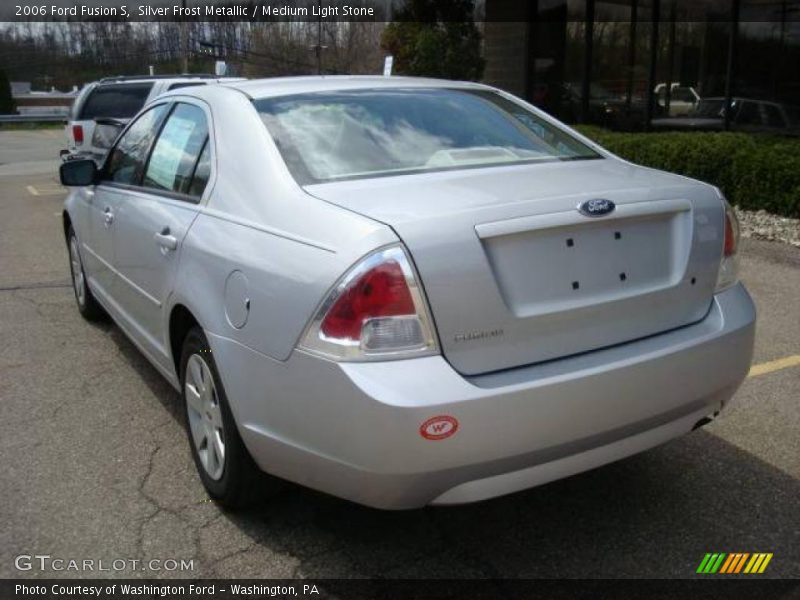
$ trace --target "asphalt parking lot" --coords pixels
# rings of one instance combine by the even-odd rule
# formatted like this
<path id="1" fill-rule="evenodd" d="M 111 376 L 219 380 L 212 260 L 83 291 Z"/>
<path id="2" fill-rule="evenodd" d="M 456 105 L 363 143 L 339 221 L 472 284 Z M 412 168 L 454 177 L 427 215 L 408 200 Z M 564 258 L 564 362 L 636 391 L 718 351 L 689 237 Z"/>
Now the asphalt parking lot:
<path id="1" fill-rule="evenodd" d="M 181 423 L 178 397 L 114 324 L 91 325 L 83 321 L 74 306 L 60 217 L 64 191 L 55 180 L 61 130 L 0 133 L 0 449 L 0 523 L 0 577 L 106 576 L 223 577 L 441 577 L 464 578 L 541 577 L 691 577 L 706 552 L 769 552 L 775 554 L 763 577 L 800 577 L 800 249 L 775 243 L 745 241 L 741 272 L 760 312 L 753 372 L 737 394 L 736 404 L 711 426 L 644 454 L 549 485 L 477 505 L 398 512 L 371 510 L 290 485 L 281 496 L 238 515 L 227 514 L 208 501 L 196 476 Z M 17 571 L 14 558 L 23 554 L 79 559 L 193 560 L 193 570 L 155 572 L 129 569 L 100 573 Z"/>

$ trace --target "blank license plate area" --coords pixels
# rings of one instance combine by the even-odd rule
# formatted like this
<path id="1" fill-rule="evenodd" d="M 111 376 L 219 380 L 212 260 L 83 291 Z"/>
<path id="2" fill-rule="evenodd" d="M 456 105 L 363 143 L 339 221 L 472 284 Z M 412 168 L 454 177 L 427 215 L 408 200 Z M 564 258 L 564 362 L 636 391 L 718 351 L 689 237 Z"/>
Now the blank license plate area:
<path id="1" fill-rule="evenodd" d="M 591 221 L 538 229 L 486 238 L 482 240 L 504 300 L 514 314 L 521 317 L 562 311 L 625 298 L 672 286 L 682 279 L 689 250 L 689 212 L 664 213 L 620 219 Z"/>

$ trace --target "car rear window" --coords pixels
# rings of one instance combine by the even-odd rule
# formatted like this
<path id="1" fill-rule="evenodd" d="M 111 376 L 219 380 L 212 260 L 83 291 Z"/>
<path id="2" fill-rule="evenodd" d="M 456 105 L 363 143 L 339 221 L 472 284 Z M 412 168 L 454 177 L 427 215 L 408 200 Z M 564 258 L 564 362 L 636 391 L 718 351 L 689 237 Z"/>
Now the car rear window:
<path id="1" fill-rule="evenodd" d="M 254 104 L 295 178 L 302 184 L 348 179 L 433 171 L 549 161 L 601 158 L 595 151 L 568 133 L 523 106 L 489 90 L 425 88 L 375 89 L 316 93 L 259 99 Z"/>
<path id="2" fill-rule="evenodd" d="M 152 82 L 147 83 L 123 84 L 115 84 L 99 85 L 92 91 L 81 109 L 78 120 L 89 120 L 97 118 L 117 118 L 128 119 L 134 116 L 143 106 L 153 86 Z"/>
<path id="3" fill-rule="evenodd" d="M 169 91 L 177 89 L 195 86 L 206 85 L 206 82 L 189 81 L 191 82 L 180 82 L 174 83 L 169 85 L 168 90 Z"/>

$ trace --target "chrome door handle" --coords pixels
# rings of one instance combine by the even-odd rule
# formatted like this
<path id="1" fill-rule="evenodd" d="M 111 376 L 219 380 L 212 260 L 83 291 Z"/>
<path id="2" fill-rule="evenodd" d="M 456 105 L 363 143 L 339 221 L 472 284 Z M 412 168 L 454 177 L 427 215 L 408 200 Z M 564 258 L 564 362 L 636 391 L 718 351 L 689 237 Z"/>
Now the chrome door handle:
<path id="1" fill-rule="evenodd" d="M 104 209 L 104 220 L 106 227 L 110 226 L 113 223 L 114 219 L 114 215 L 109 206 Z"/>
<path id="2" fill-rule="evenodd" d="M 172 251 L 176 250 L 178 245 L 178 241 L 176 237 L 170 234 L 169 228 L 166 228 L 160 232 L 155 234 L 155 239 L 161 248 L 167 251 Z"/>

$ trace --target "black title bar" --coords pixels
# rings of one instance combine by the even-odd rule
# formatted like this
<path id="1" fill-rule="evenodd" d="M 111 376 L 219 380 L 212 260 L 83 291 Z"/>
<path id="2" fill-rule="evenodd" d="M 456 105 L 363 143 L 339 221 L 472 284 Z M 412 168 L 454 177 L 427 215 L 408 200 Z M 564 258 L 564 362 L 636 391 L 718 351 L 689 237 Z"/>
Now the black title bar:
<path id="1" fill-rule="evenodd" d="M 794 600 L 800 597 L 800 581 L 759 578 L 726 578 L 711 576 L 707 578 L 686 580 L 436 580 L 180 580 L 149 579 L 131 580 L 96 579 L 92 580 L 67 579 L 51 580 L 0 580 L 0 599 L 78 600 L 89 599 L 115 600 L 176 599 L 191 598 L 197 600 L 268 599 L 285 600 L 308 599 L 374 600 L 515 599 L 605 599 L 622 600 L 626 599 L 669 600 L 679 599 L 716 600 L 758 599 L 763 600 Z"/>
<path id="2" fill-rule="evenodd" d="M 0 4 L 0 21 L 13 23 L 51 21 L 67 22 L 98 21 L 191 21 L 204 22 L 217 21 L 258 22 L 281 21 L 364 21 L 381 22 L 393 20 L 416 21 L 464 21 L 464 11 L 470 3 L 414 3 L 410 0 L 3 0 Z M 483 0 L 472 4 L 472 17 L 477 21 L 585 21 L 587 2 L 553 2 L 542 8 L 535 0 Z M 727 22 L 733 19 L 733 0 L 675 0 L 675 20 L 680 21 L 712 21 Z M 747 5 L 740 20 L 782 23 L 800 21 L 800 0 L 783 0 Z M 619 0 L 612 3 L 598 3 L 592 12 L 595 22 L 629 21 L 631 16 L 633 0 Z M 644 22 L 650 21 L 654 0 L 636 0 L 637 21 Z"/>

